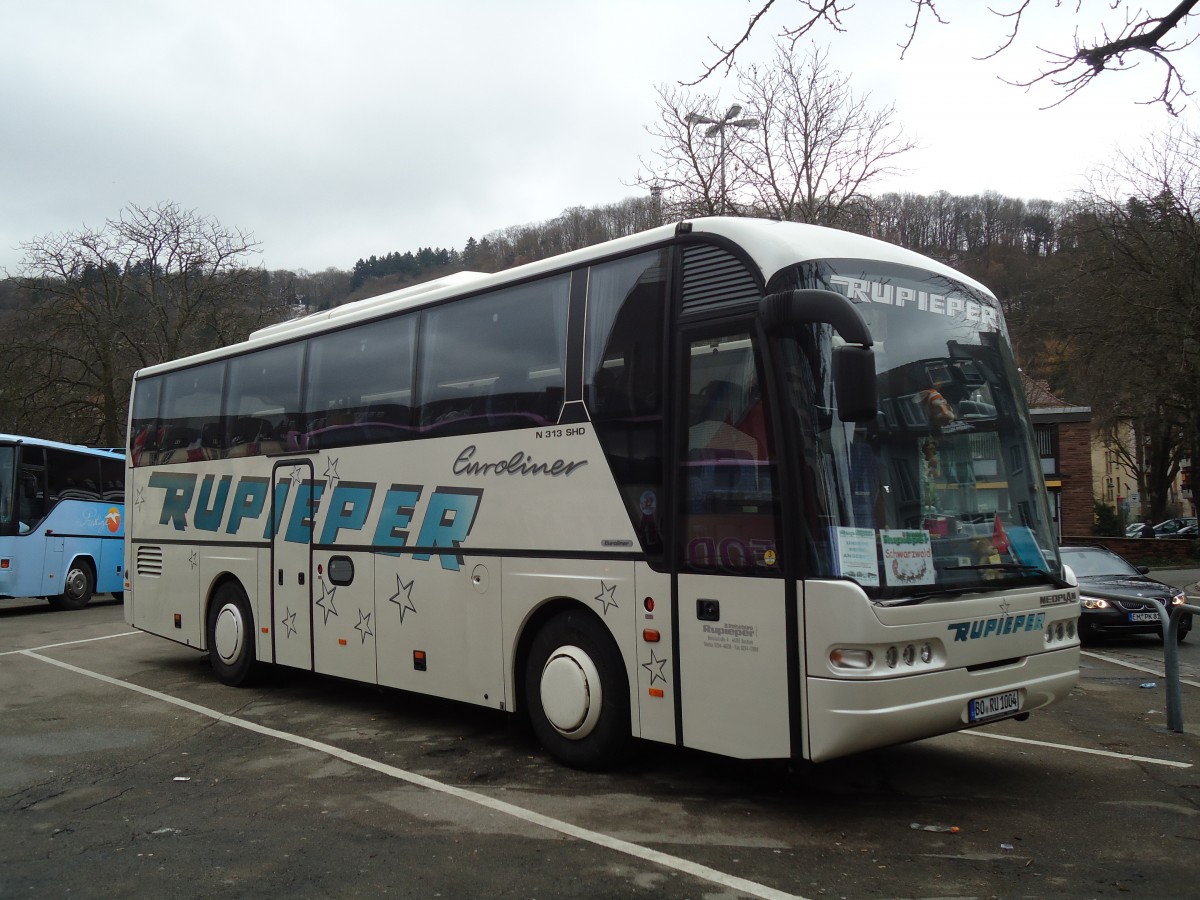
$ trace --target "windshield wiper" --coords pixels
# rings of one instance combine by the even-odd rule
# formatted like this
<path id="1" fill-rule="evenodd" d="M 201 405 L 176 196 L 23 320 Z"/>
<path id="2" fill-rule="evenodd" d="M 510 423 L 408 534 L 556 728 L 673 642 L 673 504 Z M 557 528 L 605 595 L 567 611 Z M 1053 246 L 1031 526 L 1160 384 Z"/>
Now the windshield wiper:
<path id="1" fill-rule="evenodd" d="M 1015 563 L 991 563 L 967 566 L 946 566 L 945 570 L 981 570 L 1007 572 L 1044 576 L 1050 580 L 1057 587 L 1062 588 L 1071 587 L 1067 582 L 1050 571 L 1034 565 Z"/>
<path id="2" fill-rule="evenodd" d="M 958 597 L 967 591 L 963 588 L 955 587 L 927 591 L 916 595 L 889 600 L 876 601 L 882 606 L 895 607 L 918 604 L 935 597 Z"/>

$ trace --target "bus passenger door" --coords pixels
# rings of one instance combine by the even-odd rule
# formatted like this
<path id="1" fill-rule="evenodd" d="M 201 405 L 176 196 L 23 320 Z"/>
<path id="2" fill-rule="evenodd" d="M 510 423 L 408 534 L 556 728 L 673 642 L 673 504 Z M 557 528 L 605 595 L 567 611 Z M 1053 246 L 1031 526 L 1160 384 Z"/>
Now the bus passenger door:
<path id="1" fill-rule="evenodd" d="M 271 514 L 272 530 L 271 553 L 271 625 L 275 663 L 311 670 L 313 662 L 312 643 L 312 565 L 314 468 L 309 460 L 293 460 L 277 463 L 273 469 Z"/>
<path id="2" fill-rule="evenodd" d="M 679 383 L 689 386 L 680 408 L 675 517 L 677 587 L 675 612 L 679 663 L 679 700 L 683 742 L 686 746 L 740 758 L 790 757 L 792 749 L 789 701 L 799 691 L 789 673 L 789 599 L 781 561 L 781 519 L 777 464 L 761 392 L 751 330 L 728 325 L 685 331 L 677 356 L 682 368 Z"/>

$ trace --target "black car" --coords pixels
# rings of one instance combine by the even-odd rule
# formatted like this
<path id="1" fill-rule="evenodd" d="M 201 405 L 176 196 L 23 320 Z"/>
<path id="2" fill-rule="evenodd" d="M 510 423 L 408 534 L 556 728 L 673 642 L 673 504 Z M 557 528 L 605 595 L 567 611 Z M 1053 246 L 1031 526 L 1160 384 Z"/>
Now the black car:
<path id="1" fill-rule="evenodd" d="M 1070 567 L 1078 579 L 1081 603 L 1080 635 L 1082 640 L 1102 635 L 1143 634 L 1163 635 L 1161 618 L 1154 605 L 1145 598 L 1154 598 L 1163 603 L 1169 611 L 1172 605 L 1187 603 L 1187 597 L 1184 591 L 1148 577 L 1149 567 L 1134 565 L 1111 551 L 1099 546 L 1064 546 L 1060 548 L 1063 563 Z M 1191 627 L 1191 615 L 1185 613 L 1179 623 L 1178 638 L 1181 643 Z M 1120 595 L 1121 599 L 1116 600 L 1088 595 L 1088 588 L 1107 594 Z"/>

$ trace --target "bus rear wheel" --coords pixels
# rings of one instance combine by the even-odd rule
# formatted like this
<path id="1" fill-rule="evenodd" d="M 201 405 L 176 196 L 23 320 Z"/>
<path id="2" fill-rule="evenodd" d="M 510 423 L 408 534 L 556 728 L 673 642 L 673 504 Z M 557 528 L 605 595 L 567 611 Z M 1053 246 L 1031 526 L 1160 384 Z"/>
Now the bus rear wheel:
<path id="1" fill-rule="evenodd" d="M 94 593 L 95 577 L 89 564 L 83 560 L 73 560 L 64 579 L 62 594 L 48 598 L 50 602 L 55 608 L 65 610 L 79 610 L 88 605 Z"/>
<path id="2" fill-rule="evenodd" d="M 208 655 L 213 669 L 219 680 L 230 686 L 243 686 L 251 682 L 255 662 L 253 618 L 247 597 L 239 584 L 228 582 L 218 589 L 209 608 L 207 620 Z"/>
<path id="3" fill-rule="evenodd" d="M 608 769 L 626 760 L 631 747 L 630 714 L 627 680 L 619 651 L 606 629 L 586 612 L 573 610 L 560 613 L 547 622 L 535 638 L 526 662 L 523 697 L 534 733 L 545 748 L 557 759 L 572 767 L 590 770 Z"/>

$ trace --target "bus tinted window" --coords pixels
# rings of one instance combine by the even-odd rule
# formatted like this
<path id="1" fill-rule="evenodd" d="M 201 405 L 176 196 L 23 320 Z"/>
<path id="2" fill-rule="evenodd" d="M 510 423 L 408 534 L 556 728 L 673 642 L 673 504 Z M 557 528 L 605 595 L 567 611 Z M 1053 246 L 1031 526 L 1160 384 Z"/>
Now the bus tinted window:
<path id="1" fill-rule="evenodd" d="M 775 487 L 775 460 L 768 437 L 766 413 L 758 378 L 750 334 L 736 333 L 692 342 L 688 359 L 689 391 L 687 454 L 681 462 L 681 527 L 683 565 L 695 571 L 759 575 L 780 575 L 777 559 L 779 522 Z"/>
<path id="2" fill-rule="evenodd" d="M 160 447 L 157 462 L 162 463 L 174 463 L 219 458 L 224 439 L 220 413 L 222 392 L 226 363 L 219 362 L 170 373 L 163 376 L 162 395 L 162 418 L 158 421 L 161 432 Z"/>
<path id="3" fill-rule="evenodd" d="M 557 422 L 562 405 L 569 283 L 567 274 L 429 310 L 424 316 L 421 368 L 420 425 L 430 435 L 523 428 Z"/>
<path id="4" fill-rule="evenodd" d="M 25 533 L 32 529 L 47 513 L 46 490 L 45 450 L 40 446 L 21 447 L 21 468 L 18 486 L 18 516 L 20 533 Z"/>
<path id="5" fill-rule="evenodd" d="M 661 551 L 662 517 L 666 512 L 658 501 L 663 489 L 662 414 L 663 348 L 666 283 L 665 250 L 591 267 L 589 278 L 585 355 L 585 388 L 588 410 L 645 552 Z"/>
<path id="6" fill-rule="evenodd" d="M 102 493 L 102 499 L 109 502 L 124 503 L 125 462 L 121 459 L 102 459 L 100 461 Z"/>
<path id="7" fill-rule="evenodd" d="M 158 377 L 139 380 L 133 399 L 129 437 L 129 456 L 134 466 L 148 465 L 155 462 L 161 439 L 161 432 L 158 426 L 158 412 L 163 378 Z"/>
<path id="8" fill-rule="evenodd" d="M 300 417 L 300 376 L 303 354 L 298 346 L 286 345 L 258 351 L 229 361 L 227 400 L 223 418 L 227 427 L 222 448 L 226 457 L 238 457 L 281 452 L 284 448 L 288 434 L 295 431 Z"/>
<path id="9" fill-rule="evenodd" d="M 51 448 L 47 449 L 48 475 L 47 479 L 50 504 L 67 499 L 102 500 L 99 460 L 95 457 Z"/>
<path id="10" fill-rule="evenodd" d="M 312 449 L 399 440 L 411 437 L 412 374 L 416 316 L 407 316 L 373 322 L 313 338 L 310 343 L 305 408 L 306 433 L 298 448 Z"/>

